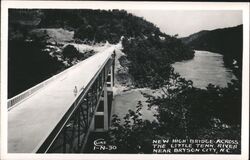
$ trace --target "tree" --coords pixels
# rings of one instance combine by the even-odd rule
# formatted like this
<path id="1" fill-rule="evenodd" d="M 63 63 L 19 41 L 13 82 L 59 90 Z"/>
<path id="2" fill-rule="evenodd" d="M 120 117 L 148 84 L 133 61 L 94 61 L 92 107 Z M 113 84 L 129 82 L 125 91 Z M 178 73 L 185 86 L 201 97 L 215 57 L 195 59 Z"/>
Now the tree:
<path id="1" fill-rule="evenodd" d="M 77 49 L 72 45 L 68 45 L 64 47 L 62 53 L 62 54 L 65 58 L 69 58 L 71 61 L 73 58 L 77 58 L 79 53 Z"/>
<path id="2" fill-rule="evenodd" d="M 122 153 L 151 153 L 152 151 L 152 141 L 155 137 L 154 131 L 156 128 L 157 123 L 155 122 L 151 122 L 147 120 L 142 120 L 141 116 L 142 116 L 141 112 L 142 106 L 143 108 L 141 101 L 139 101 L 137 106 L 136 107 L 136 111 L 128 110 L 128 112 L 121 122 L 121 120 L 117 115 L 113 115 L 112 124 L 112 125 L 108 133 L 109 135 L 109 143 L 113 144 L 117 146 L 117 151 L 115 152 Z"/>
<path id="3" fill-rule="evenodd" d="M 228 118 L 233 116 L 235 113 L 239 113 L 240 103 L 238 92 L 241 93 L 240 88 L 236 80 L 226 88 L 221 88 L 210 84 L 206 89 L 200 89 L 193 87 L 192 81 L 187 81 L 178 74 L 177 75 L 172 68 L 169 79 L 164 82 L 164 86 L 161 88 L 162 94 L 156 97 L 148 94 L 142 93 L 148 100 L 149 105 L 149 109 L 153 106 L 157 106 L 157 112 L 155 115 L 157 121 L 150 122 L 150 121 L 141 119 L 141 115 L 142 103 L 139 101 L 135 111 L 129 110 L 127 115 L 123 118 L 123 122 L 115 114 L 112 121 L 112 126 L 109 132 L 110 142 L 118 147 L 117 153 L 152 153 L 152 140 L 157 139 L 170 139 L 174 138 L 187 139 L 191 138 L 202 139 L 234 139 L 240 141 L 240 121 L 237 114 L 237 118 L 232 121 Z M 241 153 L 239 148 L 232 151 L 232 153 Z M 228 104 L 232 102 L 232 106 Z"/>

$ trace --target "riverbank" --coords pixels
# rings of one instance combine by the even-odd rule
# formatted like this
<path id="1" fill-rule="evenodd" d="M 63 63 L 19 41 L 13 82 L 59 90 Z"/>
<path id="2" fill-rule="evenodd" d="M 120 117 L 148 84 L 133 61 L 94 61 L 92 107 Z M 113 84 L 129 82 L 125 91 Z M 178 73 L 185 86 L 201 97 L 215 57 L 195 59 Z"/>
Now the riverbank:
<path id="1" fill-rule="evenodd" d="M 155 120 L 154 114 L 156 114 L 156 111 L 154 107 L 150 110 L 148 108 L 147 98 L 141 94 L 144 93 L 155 96 L 160 96 L 162 92 L 161 89 L 139 88 L 135 88 L 132 77 L 128 72 L 128 68 L 120 63 L 126 59 L 126 55 L 121 51 L 122 47 L 116 51 L 115 70 L 115 79 L 114 94 L 113 107 L 112 114 L 118 115 L 121 119 L 127 114 L 129 109 L 135 110 L 138 103 L 140 101 L 144 107 L 143 107 L 141 111 L 142 115 L 142 119 L 146 119 L 151 121 Z M 205 89 L 209 83 L 222 87 L 226 87 L 228 82 L 229 84 L 232 80 L 236 78 L 231 70 L 225 67 L 223 61 L 223 56 L 219 54 L 214 53 L 205 51 L 195 51 L 195 56 L 193 59 L 174 63 L 173 66 L 176 72 L 178 72 L 180 75 L 188 80 L 192 80 L 194 87 Z"/>
<path id="2" fill-rule="evenodd" d="M 143 96 L 143 92 L 144 93 L 151 95 L 160 95 L 161 91 L 159 90 L 161 89 L 155 90 L 148 88 L 137 88 L 132 84 L 134 84 L 132 76 L 128 73 L 128 67 L 123 63 L 129 63 L 127 59 L 126 60 L 126 55 L 121 51 L 122 49 L 122 45 L 120 44 L 116 51 L 115 65 L 115 69 L 114 80 L 115 84 L 113 89 L 114 95 L 111 114 L 112 115 L 116 114 L 121 120 L 127 114 L 129 109 L 134 110 L 136 110 L 136 106 L 137 106 L 139 101 L 141 102 L 144 107 L 143 107 L 141 111 L 142 115 L 142 119 L 148 120 L 152 121 L 157 119 L 153 115 L 156 114 L 156 110 L 153 106 L 150 110 L 148 107 L 147 98 Z"/>
<path id="3" fill-rule="evenodd" d="M 223 56 L 223 55 L 216 53 L 205 51 L 195 50 L 195 55 L 193 59 L 185 61 L 179 62 L 177 62 L 172 65 L 177 73 L 178 73 L 183 77 L 188 80 L 192 80 L 193 82 L 194 87 L 205 89 L 210 83 L 217 86 L 223 87 L 227 87 L 228 83 L 230 83 L 232 79 L 233 80 L 237 79 L 232 70 L 224 65 Z"/>

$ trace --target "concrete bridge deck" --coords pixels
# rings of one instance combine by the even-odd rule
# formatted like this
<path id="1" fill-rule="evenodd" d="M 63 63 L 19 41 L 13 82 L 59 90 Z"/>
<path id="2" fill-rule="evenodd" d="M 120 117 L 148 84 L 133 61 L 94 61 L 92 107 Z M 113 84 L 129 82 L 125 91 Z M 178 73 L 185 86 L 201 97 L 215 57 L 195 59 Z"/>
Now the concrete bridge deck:
<path id="1" fill-rule="evenodd" d="M 73 104 L 81 92 L 83 88 L 82 87 L 86 86 L 91 80 L 93 76 L 97 73 L 100 68 L 111 56 L 116 47 L 112 46 L 101 52 L 100 52 L 85 60 L 81 62 L 75 67 L 55 80 L 45 87 L 41 89 L 29 98 L 24 101 L 20 103 L 8 112 L 8 153 L 29 153 L 36 152 L 52 131 L 64 115 L 69 109 Z M 76 85 L 78 92 L 75 96 L 74 91 Z"/>

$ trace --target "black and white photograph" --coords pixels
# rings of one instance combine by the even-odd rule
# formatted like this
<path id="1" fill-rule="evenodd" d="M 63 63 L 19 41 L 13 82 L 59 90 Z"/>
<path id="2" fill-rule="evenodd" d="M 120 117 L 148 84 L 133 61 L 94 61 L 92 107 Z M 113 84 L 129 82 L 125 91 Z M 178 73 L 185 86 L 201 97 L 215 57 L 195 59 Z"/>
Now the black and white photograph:
<path id="1" fill-rule="evenodd" d="M 137 159 L 149 159 L 153 155 L 162 159 L 169 157 L 176 158 L 184 158 L 176 156 L 202 156 L 207 159 L 224 158 L 230 160 L 248 160 L 249 117 L 249 3 L 223 4 L 218 3 L 213 8 L 212 4 L 193 3 L 180 6 L 167 3 L 157 3 L 129 2 L 125 3 L 111 2 L 75 2 L 71 4 L 64 2 L 48 2 L 32 2 L 18 3 L 17 8 L 12 2 L 2 10 L 1 38 L 1 103 L 1 150 L 4 159 L 11 159 L 40 158 L 41 154 L 49 157 L 55 155 L 63 156 L 70 155 L 85 159 L 91 159 L 83 156 L 93 155 L 92 159 L 126 159 L 135 155 Z"/>

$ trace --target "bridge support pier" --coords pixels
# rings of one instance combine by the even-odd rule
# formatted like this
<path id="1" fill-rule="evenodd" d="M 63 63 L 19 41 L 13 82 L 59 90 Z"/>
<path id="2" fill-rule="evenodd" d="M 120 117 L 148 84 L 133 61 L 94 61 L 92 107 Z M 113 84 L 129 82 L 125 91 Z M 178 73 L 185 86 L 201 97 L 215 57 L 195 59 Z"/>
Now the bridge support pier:
<path id="1" fill-rule="evenodd" d="M 77 98 L 74 103 L 70 108 L 65 114 L 60 121 L 40 147 L 37 152 L 40 153 L 81 153 L 84 149 L 91 131 L 98 132 L 108 131 L 110 123 L 109 122 L 113 96 L 112 92 L 114 83 L 114 60 L 115 54 L 111 57 L 105 63 L 98 71 L 91 81 L 88 84 Z"/>
<path id="2" fill-rule="evenodd" d="M 100 132 L 107 131 L 109 127 L 110 117 L 110 110 L 111 102 L 109 102 L 112 97 L 110 99 L 110 95 L 112 96 L 113 85 L 114 83 L 113 79 L 114 75 L 113 77 L 114 70 L 113 72 L 114 67 L 112 64 L 110 67 L 105 69 L 104 73 L 106 78 L 106 82 L 104 83 L 102 95 L 100 99 L 99 105 L 97 106 L 97 110 L 94 118 L 93 119 L 91 126 L 91 131 Z"/>
<path id="3" fill-rule="evenodd" d="M 109 126 L 108 121 L 108 117 L 109 113 L 108 112 L 108 97 L 107 84 L 105 84 L 104 87 L 104 126 L 103 130 L 106 131 L 107 131 Z"/>

